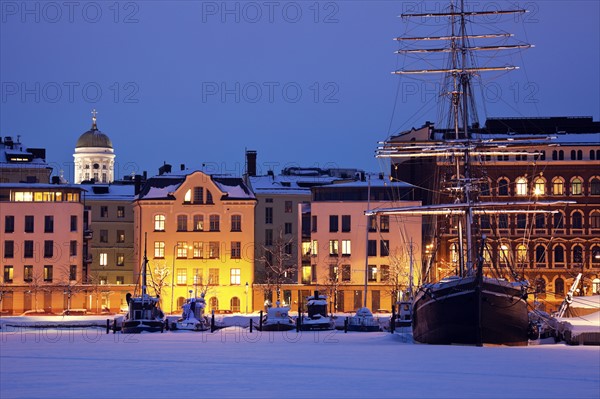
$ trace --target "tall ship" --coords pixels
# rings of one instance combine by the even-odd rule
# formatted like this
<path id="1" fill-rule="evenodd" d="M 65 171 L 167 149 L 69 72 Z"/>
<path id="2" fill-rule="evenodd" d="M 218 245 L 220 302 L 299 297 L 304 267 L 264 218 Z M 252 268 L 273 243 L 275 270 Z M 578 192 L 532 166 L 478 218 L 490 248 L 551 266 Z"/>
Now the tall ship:
<path id="1" fill-rule="evenodd" d="M 494 16 L 525 13 L 525 10 L 508 10 L 474 11 L 461 0 L 450 1 L 447 8 L 438 12 L 402 14 L 402 18 L 448 22 L 443 34 L 429 36 L 397 37 L 400 47 L 396 53 L 421 57 L 445 55 L 445 66 L 430 68 L 436 60 L 425 60 L 425 67 L 395 70 L 394 74 L 408 76 L 438 74 L 442 76 L 441 95 L 448 111 L 442 116 L 447 125 L 440 129 L 426 129 L 426 134 L 419 134 L 414 130 L 380 143 L 375 156 L 382 158 L 398 158 L 410 161 L 429 157 L 435 169 L 444 171 L 437 174 L 434 200 L 421 206 L 370 210 L 367 215 L 426 215 L 434 226 L 437 218 L 450 218 L 454 232 L 456 267 L 453 275 L 427 282 L 426 277 L 415 294 L 412 304 L 412 325 L 413 339 L 417 342 L 429 344 L 504 345 L 518 346 L 527 345 L 530 328 L 528 302 L 529 283 L 513 269 L 501 272 L 495 268 L 484 267 L 484 259 L 488 256 L 485 236 L 477 226 L 476 220 L 482 215 L 552 213 L 551 207 L 567 203 L 563 201 L 483 202 L 480 195 L 489 196 L 484 164 L 494 157 L 510 155 L 537 157 L 536 147 L 553 139 L 539 136 L 513 138 L 484 136 L 479 134 L 473 80 L 488 72 L 504 72 L 518 68 L 510 65 L 495 65 L 486 57 L 484 66 L 479 64 L 476 55 L 481 53 L 494 54 L 506 50 L 520 51 L 532 46 L 525 43 L 508 44 L 513 35 L 506 33 L 474 32 L 469 23 Z M 434 242 L 439 238 L 433 227 L 426 241 Z"/>

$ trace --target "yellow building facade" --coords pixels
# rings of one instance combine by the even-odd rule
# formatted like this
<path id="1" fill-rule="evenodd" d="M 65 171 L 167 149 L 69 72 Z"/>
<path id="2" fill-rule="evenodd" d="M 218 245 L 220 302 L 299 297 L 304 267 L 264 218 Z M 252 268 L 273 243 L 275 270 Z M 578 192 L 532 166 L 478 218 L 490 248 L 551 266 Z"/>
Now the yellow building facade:
<path id="1" fill-rule="evenodd" d="M 254 217 L 255 197 L 241 179 L 227 176 L 216 176 L 197 171 L 187 174 L 170 174 L 170 168 L 161 168 L 162 174 L 149 179 L 133 203 L 136 268 L 133 279 L 139 278 L 146 254 L 147 285 L 149 292 L 160 295 L 162 309 L 168 313 L 178 313 L 187 297 L 205 295 L 208 310 L 220 313 L 253 311 L 252 290 L 254 271 Z"/>

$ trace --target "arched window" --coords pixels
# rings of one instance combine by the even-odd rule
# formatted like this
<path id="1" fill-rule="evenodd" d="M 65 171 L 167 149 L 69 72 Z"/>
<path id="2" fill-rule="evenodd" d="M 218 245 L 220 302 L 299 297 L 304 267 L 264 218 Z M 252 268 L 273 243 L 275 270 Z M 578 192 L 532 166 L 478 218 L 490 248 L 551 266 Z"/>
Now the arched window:
<path id="1" fill-rule="evenodd" d="M 600 245 L 593 245 L 591 249 L 591 261 L 595 266 L 596 268 L 600 263 Z"/>
<path id="2" fill-rule="evenodd" d="M 206 190 L 206 204 L 214 204 L 212 193 L 208 190 Z"/>
<path id="3" fill-rule="evenodd" d="M 215 311 L 215 312 L 219 310 L 218 299 L 217 297 L 211 297 L 209 300 L 209 312 Z"/>
<path id="4" fill-rule="evenodd" d="M 184 197 L 184 203 L 191 203 L 192 199 L 192 189 L 188 189 L 185 194 Z"/>
<path id="5" fill-rule="evenodd" d="M 552 184 L 552 191 L 553 195 L 564 195 L 564 179 L 561 177 L 557 177 L 553 179 Z"/>
<path id="6" fill-rule="evenodd" d="M 590 182 L 590 194 L 593 195 L 600 195 L 600 178 L 597 177 L 593 177 Z"/>
<path id="7" fill-rule="evenodd" d="M 154 231 L 165 231 L 165 223 L 166 219 L 165 215 L 161 214 L 159 214 L 154 216 Z"/>
<path id="8" fill-rule="evenodd" d="M 583 158 L 583 151 L 581 150 L 577 150 L 577 160 L 582 160 Z"/>
<path id="9" fill-rule="evenodd" d="M 528 263 L 528 249 L 526 245 L 522 243 L 517 245 L 516 251 L 517 261 L 520 264 L 524 264 Z"/>
<path id="10" fill-rule="evenodd" d="M 559 160 L 564 160 L 564 152 L 563 150 L 559 150 L 558 156 Z"/>
<path id="11" fill-rule="evenodd" d="M 509 180 L 505 178 L 501 178 L 498 182 L 498 195 L 501 196 L 508 196 L 509 194 Z"/>
<path id="12" fill-rule="evenodd" d="M 555 295 L 559 295 L 563 296 L 564 294 L 564 280 L 560 277 L 556 279 L 554 283 L 555 287 L 554 291 L 555 293 Z"/>
<path id="13" fill-rule="evenodd" d="M 600 229 L 600 211 L 596 210 L 595 210 L 590 213 L 590 228 L 593 229 Z"/>
<path id="14" fill-rule="evenodd" d="M 524 177 L 520 177 L 516 179 L 516 195 L 519 196 L 526 196 L 527 194 L 527 181 Z"/>
<path id="15" fill-rule="evenodd" d="M 482 182 L 480 186 L 480 189 L 481 195 L 485 195 L 486 196 L 490 195 L 490 186 L 489 181 L 485 180 L 487 181 Z"/>
<path id="16" fill-rule="evenodd" d="M 545 195 L 545 186 L 546 182 L 544 178 L 540 177 L 539 177 L 535 179 L 534 184 L 534 195 L 539 196 L 541 196 Z"/>
<path id="17" fill-rule="evenodd" d="M 578 177 L 576 177 L 571 180 L 571 195 L 582 195 L 582 179 Z"/>
<path id="18" fill-rule="evenodd" d="M 556 245 L 553 250 L 553 254 L 554 254 L 553 258 L 555 264 L 561 264 L 565 262 L 564 249 L 564 247 L 560 245 Z"/>
<path id="19" fill-rule="evenodd" d="M 571 150 L 571 160 L 576 160 L 576 152 L 575 150 Z"/>
<path id="20" fill-rule="evenodd" d="M 499 259 L 499 263 L 506 264 L 510 264 L 510 245 L 506 243 L 500 243 L 498 250 Z"/>
<path id="21" fill-rule="evenodd" d="M 230 301 L 230 310 L 235 313 L 239 313 L 240 311 L 240 299 L 236 297 L 232 297 Z"/>
<path id="22" fill-rule="evenodd" d="M 535 248 L 536 259 L 536 263 L 545 263 L 546 261 L 546 249 L 544 245 L 538 244 Z"/>
<path id="23" fill-rule="evenodd" d="M 590 150 L 589 154 L 590 160 L 595 160 L 595 150 Z"/>
<path id="24" fill-rule="evenodd" d="M 578 244 L 572 247 L 572 262 L 575 264 L 582 264 L 583 262 L 583 247 Z"/>
<path id="25" fill-rule="evenodd" d="M 556 212 L 558 213 L 553 214 L 553 225 L 555 229 L 563 229 L 564 227 L 564 216 L 562 212 L 563 211 Z"/>
<path id="26" fill-rule="evenodd" d="M 553 150 L 552 155 L 552 160 L 557 160 L 558 158 L 558 152 L 557 150 Z"/>
<path id="27" fill-rule="evenodd" d="M 483 253 L 484 263 L 490 265 L 491 265 L 492 261 L 492 249 L 489 244 L 485 244 L 484 252 Z"/>
<path id="28" fill-rule="evenodd" d="M 537 213 L 539 214 L 535 214 L 535 228 L 538 229 L 544 229 L 545 227 L 545 223 L 546 215 L 542 213 Z"/>
<path id="29" fill-rule="evenodd" d="M 582 229 L 583 227 L 583 217 L 581 212 L 579 211 L 574 211 L 571 217 L 571 227 L 574 229 Z"/>

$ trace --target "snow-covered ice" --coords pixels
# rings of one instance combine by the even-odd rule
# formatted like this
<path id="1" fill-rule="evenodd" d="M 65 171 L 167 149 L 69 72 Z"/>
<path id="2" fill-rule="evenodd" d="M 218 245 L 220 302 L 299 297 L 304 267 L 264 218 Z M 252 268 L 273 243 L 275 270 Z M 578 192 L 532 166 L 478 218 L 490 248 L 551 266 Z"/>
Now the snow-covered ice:
<path id="1" fill-rule="evenodd" d="M 366 397 L 383 398 L 600 398 L 600 347 L 557 344 L 522 347 L 495 347 L 433 346 L 408 343 L 406 337 L 387 333 L 344 333 L 340 331 L 310 332 L 249 332 L 244 328 L 233 326 L 213 332 L 171 332 L 135 335 L 107 334 L 103 328 L 33 329 L 10 326 L 12 318 L 2 318 L 0 337 L 0 398 L 142 398 L 211 397 L 360 398 Z M 243 321 L 240 316 L 229 320 Z"/>

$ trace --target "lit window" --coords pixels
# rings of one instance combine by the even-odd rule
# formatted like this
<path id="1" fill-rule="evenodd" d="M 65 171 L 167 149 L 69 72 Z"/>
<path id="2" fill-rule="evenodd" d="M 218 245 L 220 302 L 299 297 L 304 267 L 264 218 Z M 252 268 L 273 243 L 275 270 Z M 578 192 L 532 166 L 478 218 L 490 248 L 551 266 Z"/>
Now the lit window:
<path id="1" fill-rule="evenodd" d="M 178 242 L 177 243 L 177 258 L 187 258 L 187 253 L 188 249 L 187 244 L 188 243 L 180 241 Z"/>
<path id="2" fill-rule="evenodd" d="M 165 254 L 165 242 L 161 241 L 156 241 L 154 244 L 154 257 L 157 258 L 164 258 Z"/>
<path id="3" fill-rule="evenodd" d="M 217 268 L 209 268 L 209 279 L 208 284 L 211 285 L 218 285 L 219 283 L 219 269 Z"/>
<path id="4" fill-rule="evenodd" d="M 582 193 L 582 181 L 580 178 L 576 177 L 571 182 L 571 194 L 574 195 L 581 195 Z"/>
<path id="5" fill-rule="evenodd" d="M 317 256 L 318 254 L 318 241 L 316 240 L 312 240 L 311 245 L 311 247 L 310 252 L 312 256 Z"/>
<path id="6" fill-rule="evenodd" d="M 516 181 L 516 195 L 521 196 L 526 196 L 527 194 L 527 180 L 522 177 L 518 177 Z"/>
<path id="7" fill-rule="evenodd" d="M 215 259 L 219 258 L 220 254 L 219 248 L 219 242 L 209 242 L 209 258 L 211 259 Z"/>
<path id="8" fill-rule="evenodd" d="M 201 242 L 193 242 L 193 257 L 196 258 L 202 258 L 203 256 L 203 243 Z"/>
<path id="9" fill-rule="evenodd" d="M 177 271 L 177 285 L 186 285 L 187 283 L 187 269 L 183 268 L 178 268 Z"/>
<path id="10" fill-rule="evenodd" d="M 522 264 L 523 263 L 527 263 L 528 261 L 528 249 L 526 245 L 524 244 L 518 244 L 516 252 L 517 256 L 517 262 Z"/>
<path id="11" fill-rule="evenodd" d="M 241 272 L 239 268 L 234 268 L 230 269 L 230 284 L 233 285 L 240 285 L 241 277 Z"/>
<path id="12" fill-rule="evenodd" d="M 101 267 L 106 267 L 108 263 L 108 258 L 107 253 L 100 253 L 99 259 L 99 263 Z"/>
<path id="13" fill-rule="evenodd" d="M 329 240 L 329 255 L 332 256 L 337 256 L 339 251 L 338 244 L 339 246 L 338 240 Z"/>
<path id="14" fill-rule="evenodd" d="M 344 239 L 343 241 L 342 239 L 342 256 L 350 256 L 351 254 L 351 240 Z"/>
<path id="15" fill-rule="evenodd" d="M 192 198 L 192 190 L 190 189 L 188 189 L 185 194 L 184 197 L 184 203 L 190 203 Z"/>
<path id="16" fill-rule="evenodd" d="M 534 185 L 534 195 L 538 196 L 542 196 L 545 195 L 545 181 L 543 178 L 539 177 L 535 180 Z"/>
<path id="17" fill-rule="evenodd" d="M 165 231 L 165 219 L 166 219 L 165 215 L 155 215 L 154 220 L 154 230 L 157 231 Z"/>
<path id="18" fill-rule="evenodd" d="M 564 195 L 564 180 L 561 178 L 555 178 L 552 183 L 553 185 L 553 190 L 552 188 L 553 195 Z"/>

